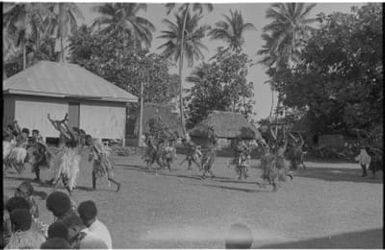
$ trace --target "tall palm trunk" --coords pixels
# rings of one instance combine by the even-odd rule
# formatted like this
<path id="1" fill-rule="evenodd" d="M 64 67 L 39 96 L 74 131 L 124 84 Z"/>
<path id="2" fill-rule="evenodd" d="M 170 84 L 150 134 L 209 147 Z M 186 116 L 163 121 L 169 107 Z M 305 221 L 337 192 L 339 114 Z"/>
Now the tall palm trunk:
<path id="1" fill-rule="evenodd" d="M 184 122 L 183 103 L 183 89 L 182 82 L 183 78 L 182 73 L 183 68 L 184 42 L 185 28 L 187 19 L 187 15 L 189 7 L 189 4 L 187 4 L 186 7 L 184 14 L 184 19 L 182 31 L 181 44 L 180 55 L 179 66 L 180 88 L 179 97 L 180 119 L 182 130 L 182 136 L 185 137 L 186 135 L 185 127 Z"/>
<path id="2" fill-rule="evenodd" d="M 269 120 L 272 120 L 272 118 L 274 107 L 274 92 L 273 88 L 271 88 L 272 98 L 272 102 L 269 116 Z"/>
<path id="3" fill-rule="evenodd" d="M 22 43 L 23 53 L 23 70 L 25 70 L 27 66 L 27 62 L 26 49 L 26 43 L 24 39 L 23 39 Z"/>
<path id="4" fill-rule="evenodd" d="M 59 30 L 60 48 L 60 53 L 59 60 L 60 62 L 64 62 L 64 50 L 63 41 L 64 33 L 64 29 L 65 21 L 64 23 L 65 7 L 65 3 L 59 3 Z"/>

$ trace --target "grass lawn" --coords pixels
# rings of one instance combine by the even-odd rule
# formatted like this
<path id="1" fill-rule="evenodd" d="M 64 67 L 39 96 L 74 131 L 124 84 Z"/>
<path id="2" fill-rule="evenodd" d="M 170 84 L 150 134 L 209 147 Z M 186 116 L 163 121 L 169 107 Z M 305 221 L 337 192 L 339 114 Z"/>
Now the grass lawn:
<path id="1" fill-rule="evenodd" d="M 96 192 L 91 190 L 91 166 L 84 160 L 82 164 L 77 188 L 72 197 L 76 203 L 90 199 L 96 202 L 99 212 L 98 216 L 107 226 L 111 232 L 114 248 L 223 248 L 226 235 L 231 224 L 238 222 L 244 223 L 252 230 L 254 239 L 253 248 L 383 248 L 383 174 L 379 171 L 376 179 L 372 179 L 371 174 L 364 178 L 360 177 L 361 171 L 358 164 L 344 163 L 325 163 L 307 162 L 308 169 L 296 172 L 294 180 L 282 183 L 282 188 L 277 192 L 271 192 L 271 185 L 264 189 L 257 185 L 261 171 L 258 167 L 250 169 L 248 181 L 236 181 L 234 169 L 226 167 L 227 158 L 218 157 L 213 168 L 216 178 L 203 180 L 198 179 L 198 170 L 186 171 L 187 166 L 176 166 L 183 158 L 182 154 L 176 161 L 173 171 L 161 170 L 157 176 L 146 171 L 139 156 L 116 157 L 115 178 L 122 183 L 121 191 L 116 194 L 114 184 L 110 188 L 105 180 L 99 180 Z M 51 187 L 33 182 L 42 220 L 50 224 L 54 218 L 45 208 L 45 198 L 52 191 Z M 4 193 L 11 195 L 22 180 L 30 180 L 34 178 L 28 166 L 21 176 L 10 170 L 4 178 Z M 50 179 L 50 170 L 42 170 L 42 180 Z"/>

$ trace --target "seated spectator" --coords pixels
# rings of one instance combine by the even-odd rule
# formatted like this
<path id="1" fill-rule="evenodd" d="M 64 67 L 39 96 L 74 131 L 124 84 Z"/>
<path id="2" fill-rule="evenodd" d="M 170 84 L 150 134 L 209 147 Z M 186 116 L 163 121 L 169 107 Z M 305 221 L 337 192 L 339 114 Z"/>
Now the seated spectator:
<path id="1" fill-rule="evenodd" d="M 92 233 L 91 233 L 82 240 L 81 240 L 79 245 L 79 249 L 108 249 L 108 247 L 104 241 L 92 235 Z"/>
<path id="2" fill-rule="evenodd" d="M 225 248 L 228 249 L 250 249 L 252 245 L 253 241 L 252 233 L 250 229 L 246 226 L 240 223 L 236 223 L 231 226 L 229 232 L 227 240 L 226 238 Z"/>
<path id="3" fill-rule="evenodd" d="M 51 238 L 41 244 L 40 249 L 72 249 L 68 242 L 62 238 Z"/>
<path id="4" fill-rule="evenodd" d="M 11 197 L 7 202 L 5 207 L 9 214 L 14 210 L 17 209 L 30 209 L 30 205 L 27 200 L 21 197 Z"/>
<path id="5" fill-rule="evenodd" d="M 11 225 L 9 213 L 6 208 L 6 204 L 9 199 L 10 198 L 6 195 L 4 195 L 3 198 L 3 213 L 2 236 L 0 244 L 0 247 L 3 248 L 8 244 L 9 239 L 11 235 Z"/>
<path id="6" fill-rule="evenodd" d="M 31 213 L 34 219 L 39 217 L 39 215 L 38 207 L 33 197 L 32 196 L 34 191 L 33 187 L 30 182 L 22 182 L 17 188 L 14 195 L 16 197 L 21 197 L 25 199 L 29 202 L 31 210 Z"/>
<path id="7" fill-rule="evenodd" d="M 70 245 L 75 244 L 76 240 L 79 235 L 81 230 L 85 227 L 81 220 L 72 208 L 70 199 L 68 195 L 62 192 L 57 191 L 52 193 L 47 197 L 46 204 L 47 209 L 55 216 L 58 222 L 62 222 L 68 229 L 68 233 L 69 241 Z"/>
<path id="8" fill-rule="evenodd" d="M 3 247 L 8 244 L 10 238 L 12 233 L 11 223 L 10 216 L 11 212 L 16 209 L 25 209 L 29 210 L 30 209 L 30 205 L 29 204 L 24 198 L 20 197 L 13 197 L 9 199 L 8 199 L 5 205 L 5 210 L 3 216 L 3 243 Z"/>
<path id="9" fill-rule="evenodd" d="M 80 218 L 73 209 L 72 206 L 71 201 L 68 195 L 62 192 L 57 191 L 50 194 L 47 199 L 46 204 L 47 209 L 52 212 L 55 217 L 57 218 L 57 222 L 63 223 L 68 229 L 68 235 L 69 241 L 71 248 L 78 248 L 85 244 L 89 242 L 97 242 L 101 241 L 89 231 Z M 90 250 L 94 247 L 89 247 Z M 104 247 L 105 250 L 108 247 Z"/>
<path id="10" fill-rule="evenodd" d="M 93 201 L 89 200 L 90 201 L 85 201 L 80 204 L 78 208 L 78 212 L 80 217 L 85 225 L 85 227 L 86 225 L 91 233 L 92 233 L 97 237 L 103 240 L 109 249 L 112 249 L 112 242 L 110 233 L 106 226 L 96 217 L 97 215 L 97 209 L 95 204 Z"/>
<path id="11" fill-rule="evenodd" d="M 50 225 L 48 229 L 48 239 L 55 238 L 61 238 L 69 242 L 69 233 L 68 229 L 65 224 L 59 221 L 57 221 Z"/>
<path id="12" fill-rule="evenodd" d="M 45 241 L 45 237 L 40 233 L 34 230 L 31 230 L 32 218 L 29 209 L 15 209 L 11 212 L 10 216 L 12 228 L 12 232 L 11 237 L 8 244 L 6 245 L 5 249 L 35 249 L 39 248 L 41 244 Z"/>

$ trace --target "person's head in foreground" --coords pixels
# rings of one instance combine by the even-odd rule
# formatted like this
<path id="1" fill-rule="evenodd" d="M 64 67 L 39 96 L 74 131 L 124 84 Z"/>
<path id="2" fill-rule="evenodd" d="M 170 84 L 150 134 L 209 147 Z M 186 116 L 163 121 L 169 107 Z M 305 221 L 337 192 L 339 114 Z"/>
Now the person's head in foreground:
<path id="1" fill-rule="evenodd" d="M 251 248 L 253 241 L 252 233 L 250 229 L 245 225 L 240 223 L 236 223 L 231 226 L 225 243 L 225 248 L 228 249 L 247 249 Z"/>
<path id="2" fill-rule="evenodd" d="M 69 241 L 69 232 L 67 226 L 63 223 L 59 221 L 57 221 L 50 225 L 48 229 L 48 239 L 57 238 L 59 238 Z"/>
<path id="3" fill-rule="evenodd" d="M 10 213 L 14 210 L 17 209 L 25 209 L 29 210 L 30 209 L 30 205 L 27 200 L 21 197 L 12 197 L 7 201 L 6 206 L 5 205 L 7 211 Z"/>
<path id="4" fill-rule="evenodd" d="M 88 227 L 94 222 L 95 222 L 97 214 L 97 210 L 96 206 L 94 202 L 90 200 L 80 203 L 80 204 L 78 207 L 78 213 L 80 217 L 84 224 Z"/>
<path id="5" fill-rule="evenodd" d="M 52 212 L 55 217 L 60 217 L 62 216 L 71 209 L 71 201 L 68 195 L 62 192 L 56 191 L 55 191 L 48 196 L 46 202 L 46 206 L 48 210 Z"/>
<path id="6" fill-rule="evenodd" d="M 13 232 L 22 231 L 22 232 L 27 231 L 31 228 L 32 218 L 32 217 L 29 210 L 27 209 L 15 209 L 11 212 L 10 217 L 11 223 Z"/>
<path id="7" fill-rule="evenodd" d="M 58 238 L 51 238 L 46 241 L 45 242 L 41 244 L 40 249 L 71 249 L 71 247 L 67 241 L 62 238 L 60 238 L 56 237 Z"/>

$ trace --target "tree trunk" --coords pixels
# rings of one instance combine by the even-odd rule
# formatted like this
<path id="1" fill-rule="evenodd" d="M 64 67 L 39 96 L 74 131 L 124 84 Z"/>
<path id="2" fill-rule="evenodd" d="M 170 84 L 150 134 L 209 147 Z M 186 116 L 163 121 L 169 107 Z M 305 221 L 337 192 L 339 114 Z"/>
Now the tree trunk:
<path id="1" fill-rule="evenodd" d="M 183 66 L 184 38 L 185 29 L 187 17 L 189 6 L 189 4 L 187 4 L 184 15 L 184 19 L 182 31 L 181 44 L 180 54 L 179 65 L 180 88 L 179 96 L 180 120 L 181 125 L 182 129 L 182 137 L 185 138 L 186 136 L 185 128 L 184 123 L 183 104 L 183 89 L 182 82 L 183 78 L 182 74 Z"/>
<path id="2" fill-rule="evenodd" d="M 143 93 L 144 85 L 142 80 L 140 88 L 140 110 L 139 125 L 138 142 L 138 146 L 141 147 L 143 146 L 142 136 L 143 132 Z"/>
<path id="3" fill-rule="evenodd" d="M 26 68 L 27 63 L 26 52 L 26 44 L 24 40 L 22 45 L 23 47 L 23 70 L 27 69 Z"/>
<path id="4" fill-rule="evenodd" d="M 274 107 L 274 91 L 271 87 L 272 95 L 272 102 L 269 116 L 269 120 L 273 119 L 272 118 Z"/>
<path id="5" fill-rule="evenodd" d="M 59 60 L 60 62 L 64 62 L 64 48 L 63 44 L 64 30 L 64 20 L 65 8 L 65 3 L 59 3 L 59 27 L 60 49 L 60 53 Z"/>

